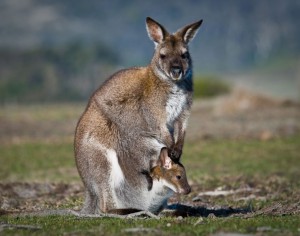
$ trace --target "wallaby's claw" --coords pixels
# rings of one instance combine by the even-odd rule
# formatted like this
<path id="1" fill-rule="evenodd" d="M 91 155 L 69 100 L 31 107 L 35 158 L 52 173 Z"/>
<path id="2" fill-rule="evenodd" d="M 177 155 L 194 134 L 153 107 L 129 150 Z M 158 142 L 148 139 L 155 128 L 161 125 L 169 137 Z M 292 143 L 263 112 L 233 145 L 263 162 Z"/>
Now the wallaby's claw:
<path id="1" fill-rule="evenodd" d="M 174 149 L 169 149 L 168 154 L 169 155 L 171 159 L 178 161 L 180 158 L 182 154 L 182 150 L 176 149 L 178 148 L 172 148 Z"/>

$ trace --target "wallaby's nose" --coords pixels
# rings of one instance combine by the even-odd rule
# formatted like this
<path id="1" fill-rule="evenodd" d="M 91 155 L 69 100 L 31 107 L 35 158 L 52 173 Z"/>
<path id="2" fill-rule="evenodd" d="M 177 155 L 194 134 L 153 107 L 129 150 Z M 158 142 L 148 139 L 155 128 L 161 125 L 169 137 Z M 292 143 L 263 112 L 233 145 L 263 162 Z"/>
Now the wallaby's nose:
<path id="1" fill-rule="evenodd" d="M 179 79 L 181 76 L 182 72 L 182 68 L 179 66 L 174 66 L 172 67 L 171 68 L 171 73 L 173 78 Z"/>

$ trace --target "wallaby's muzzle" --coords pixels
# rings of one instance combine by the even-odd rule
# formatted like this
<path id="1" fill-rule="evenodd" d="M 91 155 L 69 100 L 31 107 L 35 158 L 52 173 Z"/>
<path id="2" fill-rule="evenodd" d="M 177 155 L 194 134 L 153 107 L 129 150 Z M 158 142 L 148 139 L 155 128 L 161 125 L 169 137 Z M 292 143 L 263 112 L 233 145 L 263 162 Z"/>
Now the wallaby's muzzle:
<path id="1" fill-rule="evenodd" d="M 182 77 L 183 71 L 181 67 L 179 66 L 175 66 L 171 67 L 170 73 L 172 77 L 173 80 L 180 80 Z"/>

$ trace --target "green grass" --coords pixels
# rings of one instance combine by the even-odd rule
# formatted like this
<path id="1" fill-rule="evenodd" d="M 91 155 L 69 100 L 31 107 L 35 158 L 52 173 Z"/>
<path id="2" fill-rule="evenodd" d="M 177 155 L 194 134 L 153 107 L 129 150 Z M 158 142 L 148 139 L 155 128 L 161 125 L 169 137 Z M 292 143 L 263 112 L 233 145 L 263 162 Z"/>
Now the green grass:
<path id="1" fill-rule="evenodd" d="M 194 143 L 186 143 L 184 150 L 183 162 L 188 172 L 189 177 L 196 180 L 207 175 L 212 175 L 219 178 L 225 175 L 237 175 L 266 177 L 270 175 L 277 174 L 291 179 L 296 178 L 300 178 L 299 166 L 300 164 L 300 136 L 294 136 L 296 137 L 280 138 L 267 141 L 251 140 L 225 140 L 205 141 Z"/>
<path id="2" fill-rule="evenodd" d="M 300 176 L 299 168 L 300 164 L 300 136 L 274 139 L 268 141 L 248 140 L 209 140 L 190 143 L 186 143 L 182 160 L 186 168 L 188 177 L 191 182 L 199 186 L 203 191 L 210 190 L 220 186 L 238 187 L 246 183 L 265 190 L 269 188 L 277 194 L 266 201 L 254 200 L 250 202 L 234 202 L 230 196 L 220 199 L 210 200 L 211 204 L 235 207 L 252 204 L 255 209 L 270 205 L 274 202 L 283 202 L 290 201 L 294 203 L 299 202 Z M 300 223 L 300 215 L 291 213 L 290 215 L 282 216 L 258 216 L 246 219 L 238 216 L 234 217 L 220 217 L 214 218 L 204 217 L 202 222 L 195 225 L 199 218 L 195 217 L 189 217 L 181 219 L 165 217 L 159 220 L 149 219 L 144 220 L 138 219 L 114 219 L 110 218 L 92 219 L 77 218 L 72 216 L 24 217 L 0 216 L 0 223 L 35 225 L 43 228 L 40 230 L 2 229 L 0 224 L 0 234 L 8 235 L 131 235 L 208 235 L 218 232 L 230 232 L 263 235 L 299 235 Z M 36 143 L 28 143 L 0 145 L 0 182 L 18 181 L 59 182 L 80 182 L 76 169 L 73 154 L 73 146 L 72 142 L 50 143 L 41 141 Z M 126 233 L 125 229 L 137 227 L 150 228 L 150 232 Z M 83 202 L 75 200 L 70 206 L 74 206 Z M 193 196 L 198 192 L 192 192 Z"/>
<path id="3" fill-rule="evenodd" d="M 2 221 L 9 224 L 38 226 L 43 229 L 35 230 L 7 229 L 1 232 L 7 235 L 81 235 L 208 235 L 217 232 L 254 233 L 260 232 L 259 236 L 265 233 L 268 235 L 297 235 L 300 225 L 300 216 L 270 217 L 258 217 L 249 219 L 235 218 L 205 218 L 197 225 L 198 218 L 192 217 L 182 219 L 172 218 L 163 218 L 159 220 L 149 219 L 143 220 L 102 218 L 100 219 L 80 219 L 73 217 L 50 216 L 48 217 L 22 217 L 18 218 L 6 217 L 2 217 Z M 130 233 L 125 231 L 132 228 L 143 228 L 149 230 L 136 233 Z"/>
<path id="4" fill-rule="evenodd" d="M 16 104 L 10 104 L 6 106 L 1 107 L 0 112 L 0 118 L 9 120 L 11 122 L 20 122 L 24 121 L 41 122 L 41 121 L 45 122 L 54 121 L 56 122 L 73 120 L 75 118 L 77 120 L 84 110 L 86 104 L 82 103 L 64 103 L 42 104 L 36 104 L 31 104 L 24 105 Z"/>
<path id="5" fill-rule="evenodd" d="M 75 166 L 75 162 L 73 152 L 73 144 L 68 142 L 54 143 L 40 142 L 42 143 L 26 143 L 0 146 L 1 153 L 0 160 L 1 163 L 0 168 L 0 181 L 8 182 L 9 181 L 31 181 L 46 182 L 53 181 L 60 182 L 58 181 L 68 182 L 79 179 Z"/>
<path id="6" fill-rule="evenodd" d="M 225 175 L 230 175 L 259 176 L 264 177 L 274 174 L 282 175 L 290 179 L 298 178 L 300 174 L 298 167 L 300 164 L 299 152 L 300 154 L 300 135 L 294 137 L 273 139 L 268 141 L 250 140 L 227 140 L 201 141 L 193 143 L 186 143 L 182 160 L 187 170 L 188 177 L 196 181 L 209 175 L 219 178 Z M 63 181 L 78 180 L 75 165 L 73 149 L 73 143 L 68 142 L 54 143 L 42 142 L 38 143 L 28 143 L 5 145 L 0 145 L 1 153 L 0 158 L 0 162 L 5 164 L 0 165 L 0 181 L 15 181 L 19 180 L 26 181 L 36 180 L 37 178 L 41 181 Z M 73 169 L 75 175 L 69 176 L 62 170 Z"/>

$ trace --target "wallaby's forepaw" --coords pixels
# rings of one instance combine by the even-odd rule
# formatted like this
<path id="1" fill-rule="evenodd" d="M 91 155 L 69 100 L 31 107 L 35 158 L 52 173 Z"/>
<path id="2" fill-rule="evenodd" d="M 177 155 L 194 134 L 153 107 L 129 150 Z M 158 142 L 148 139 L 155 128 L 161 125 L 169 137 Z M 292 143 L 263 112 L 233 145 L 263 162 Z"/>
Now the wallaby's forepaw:
<path id="1" fill-rule="evenodd" d="M 178 161 L 180 158 L 182 154 L 182 149 L 176 148 L 178 147 L 174 147 L 168 150 L 168 156 L 172 159 Z"/>

